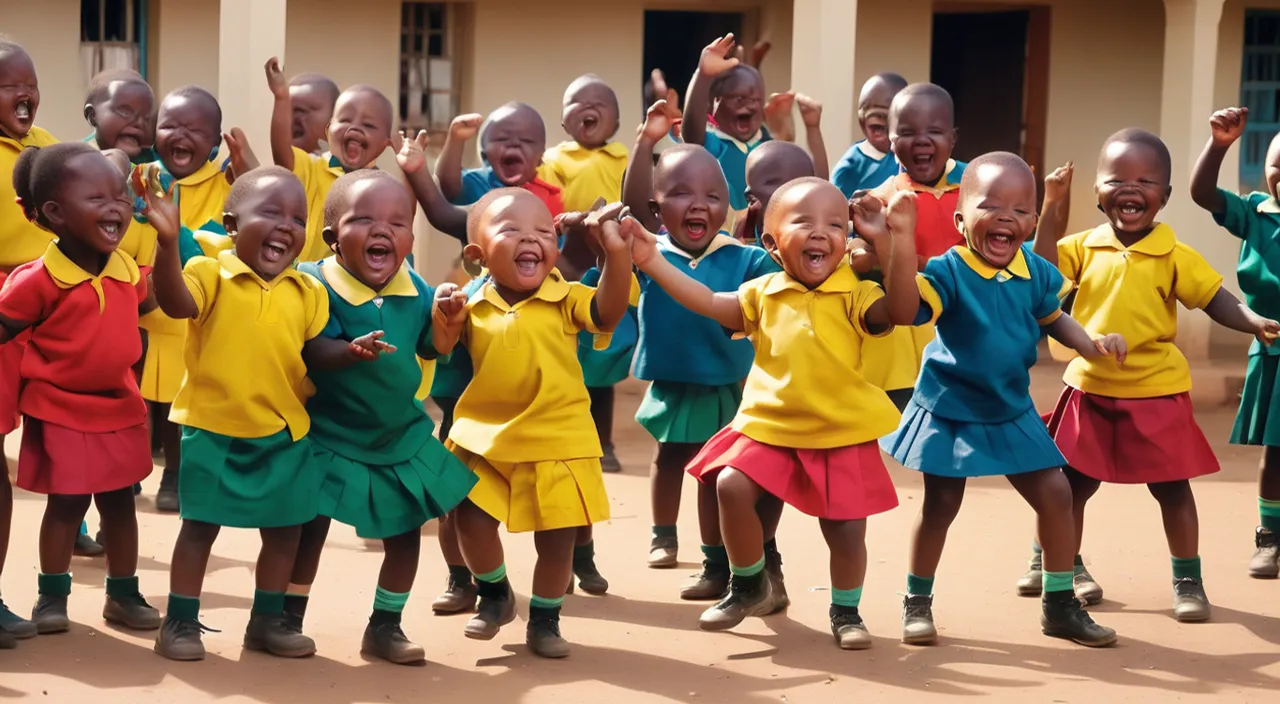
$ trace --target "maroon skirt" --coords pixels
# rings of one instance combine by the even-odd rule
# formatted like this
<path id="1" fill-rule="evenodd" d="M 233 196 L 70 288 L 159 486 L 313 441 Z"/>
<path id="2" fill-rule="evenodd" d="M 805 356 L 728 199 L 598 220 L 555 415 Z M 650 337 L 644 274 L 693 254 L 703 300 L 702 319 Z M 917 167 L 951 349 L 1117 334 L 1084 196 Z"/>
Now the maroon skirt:
<path id="1" fill-rule="evenodd" d="M 711 438 L 689 464 L 686 470 L 701 482 L 712 483 L 720 470 L 731 467 L 748 476 L 764 490 L 804 513 L 815 517 L 836 520 L 857 520 L 890 510 L 898 505 L 896 493 L 876 442 L 828 449 L 795 449 L 763 444 L 727 427 Z"/>
<path id="2" fill-rule="evenodd" d="M 1145 484 L 1185 480 L 1218 472 L 1220 467 L 1208 441 L 1194 419 L 1189 393 L 1150 398 L 1122 399 L 1089 394 L 1067 386 L 1062 393 L 1054 410 L 1046 419 L 1048 429 L 1071 468 L 1091 478 L 1110 483 Z"/>
<path id="3" fill-rule="evenodd" d="M 98 433 L 87 433 L 27 416 L 24 420 L 24 427 L 19 456 L 16 486 L 39 494 L 82 495 L 102 493 L 130 487 L 146 478 L 153 469 L 148 431 L 145 423 L 117 431 Z"/>

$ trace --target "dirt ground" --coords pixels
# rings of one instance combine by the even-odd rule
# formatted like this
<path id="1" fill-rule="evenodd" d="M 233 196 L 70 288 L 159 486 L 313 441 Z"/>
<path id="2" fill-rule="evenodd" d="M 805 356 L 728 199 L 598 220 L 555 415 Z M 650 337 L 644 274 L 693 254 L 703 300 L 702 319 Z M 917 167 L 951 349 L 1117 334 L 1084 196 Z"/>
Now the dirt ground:
<path id="1" fill-rule="evenodd" d="M 111 630 L 101 621 L 102 560 L 75 559 L 71 634 L 41 637 L 0 653 L 0 699 L 66 702 L 405 703 L 464 700 L 474 702 L 737 702 L 928 701 L 957 695 L 1023 702 L 1106 702 L 1144 699 L 1238 701 L 1271 700 L 1280 688 L 1280 583 L 1251 580 L 1245 575 L 1256 517 L 1256 451 L 1226 444 L 1234 411 L 1228 408 L 1202 409 L 1198 416 L 1223 465 L 1222 473 L 1197 481 L 1206 587 L 1215 608 L 1209 624 L 1177 625 L 1171 617 L 1171 571 L 1156 504 L 1142 487 L 1105 487 L 1093 501 L 1085 538 L 1084 557 L 1108 596 L 1091 613 L 1121 634 L 1115 649 L 1092 651 L 1043 637 L 1038 628 L 1038 600 L 1015 597 L 1012 587 L 1029 553 L 1033 514 L 1001 478 L 973 481 L 937 577 L 935 615 L 942 634 L 937 647 L 908 647 L 897 642 L 909 531 L 920 506 L 922 484 L 913 472 L 893 467 L 902 506 L 869 522 L 869 570 L 861 612 L 877 641 L 869 652 L 842 652 L 834 646 L 827 625 L 826 549 L 815 521 L 788 510 L 778 536 L 793 605 L 786 614 L 748 621 L 731 633 L 702 633 L 695 624 L 703 605 L 680 602 L 676 592 L 700 559 L 691 484 L 686 484 L 681 524 L 681 568 L 658 572 L 645 567 L 650 525 L 647 476 L 651 442 L 631 419 L 641 388 L 632 383 L 619 396 L 619 453 L 626 471 L 608 478 L 614 520 L 596 529 L 598 564 L 612 584 L 608 597 L 568 596 L 561 627 L 575 647 L 567 661 L 542 661 L 525 652 L 521 619 L 490 643 L 467 641 L 461 633 L 465 617 L 434 617 L 428 607 L 446 577 L 431 534 L 405 620 L 406 633 L 427 648 L 428 665 L 406 668 L 363 659 L 358 652 L 381 558 L 346 528 L 335 525 L 311 601 L 307 631 L 319 644 L 317 657 L 288 662 L 240 649 L 251 599 L 256 533 L 226 530 L 215 548 L 203 598 L 203 623 L 222 630 L 204 636 L 210 657 L 202 663 L 171 663 L 150 652 L 153 638 Z M 41 497 L 18 492 L 12 549 L 3 582 L 5 600 L 21 612 L 34 601 Z M 178 521 L 153 510 L 157 473 L 140 501 L 142 587 L 154 606 L 164 609 L 171 549 Z M 507 537 L 509 568 L 524 614 L 534 557 L 530 536 Z M 1037 402 L 1051 404 L 1059 388 L 1052 369 L 1036 373 Z"/>

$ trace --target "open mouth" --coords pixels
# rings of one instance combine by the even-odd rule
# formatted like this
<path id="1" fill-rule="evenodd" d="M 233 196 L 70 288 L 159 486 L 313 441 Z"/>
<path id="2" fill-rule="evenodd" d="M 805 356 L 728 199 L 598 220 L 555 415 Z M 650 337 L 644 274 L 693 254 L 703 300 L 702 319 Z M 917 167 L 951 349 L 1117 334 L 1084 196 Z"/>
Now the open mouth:
<path id="1" fill-rule="evenodd" d="M 32 109 L 31 101 L 25 99 L 20 101 L 15 105 L 14 114 L 15 118 L 20 122 L 25 123 L 31 121 Z"/>
<path id="2" fill-rule="evenodd" d="M 707 236 L 708 232 L 708 225 L 705 220 L 694 218 L 685 221 L 684 226 L 685 231 L 689 239 L 696 242 L 701 240 Z"/>
<path id="3" fill-rule="evenodd" d="M 733 122 L 739 134 L 746 134 L 752 131 L 754 124 L 754 113 L 750 112 L 746 112 L 735 115 Z"/>
<path id="4" fill-rule="evenodd" d="M 279 239 L 268 239 L 263 242 L 262 249 L 262 256 L 264 261 L 270 263 L 278 263 L 284 261 L 288 253 L 289 245 L 291 242 Z"/>
<path id="5" fill-rule="evenodd" d="M 104 220 L 99 223 L 100 230 L 105 240 L 112 243 L 118 243 L 122 236 L 124 229 L 120 220 Z"/>
<path id="6" fill-rule="evenodd" d="M 831 254 L 828 252 L 810 249 L 802 250 L 802 263 L 808 268 L 812 270 L 819 271 L 823 270 Z"/>
<path id="7" fill-rule="evenodd" d="M 371 269 L 382 269 L 388 267 L 391 263 L 394 256 L 394 250 L 384 242 L 376 242 L 371 244 L 366 248 L 365 255 L 366 262 Z"/>
<path id="8" fill-rule="evenodd" d="M 1117 202 L 1116 211 L 1121 222 L 1130 223 L 1141 220 L 1147 211 L 1145 204 L 1141 201 L 1136 199 L 1123 199 Z"/>
<path id="9" fill-rule="evenodd" d="M 517 255 L 515 262 L 517 272 L 522 276 L 531 276 L 535 275 L 542 260 L 538 254 L 533 252 L 525 252 Z"/>
<path id="10" fill-rule="evenodd" d="M 171 166 L 176 169 L 181 170 L 191 165 L 194 158 L 194 152 L 190 149 L 184 146 L 179 146 L 175 145 L 170 148 L 170 156 Z"/>
<path id="11" fill-rule="evenodd" d="M 121 132 L 117 137 L 116 142 L 118 147 L 126 148 L 131 147 L 136 149 L 141 147 L 141 135 L 129 132 Z"/>
<path id="12" fill-rule="evenodd" d="M 1006 258 L 1011 257 L 1015 248 L 1015 240 L 1011 233 L 1003 232 L 988 232 L 985 241 L 985 247 L 989 257 L 995 260 L 1004 261 Z"/>
<path id="13" fill-rule="evenodd" d="M 599 123 L 599 118 L 594 115 L 585 115 L 582 120 L 582 125 L 584 132 L 593 132 Z"/>
<path id="14" fill-rule="evenodd" d="M 522 154 L 516 152 L 503 155 L 496 166 L 499 172 L 500 180 L 504 183 L 510 185 L 516 184 L 526 172 L 526 161 Z"/>
<path id="15" fill-rule="evenodd" d="M 345 164 L 349 166 L 365 166 L 362 162 L 367 144 L 364 140 L 354 136 L 347 136 L 342 143 L 342 150 Z"/>
<path id="16" fill-rule="evenodd" d="M 306 132 L 303 123 L 299 121 L 300 122 L 294 122 L 292 126 L 292 138 L 297 139 L 304 137 Z"/>

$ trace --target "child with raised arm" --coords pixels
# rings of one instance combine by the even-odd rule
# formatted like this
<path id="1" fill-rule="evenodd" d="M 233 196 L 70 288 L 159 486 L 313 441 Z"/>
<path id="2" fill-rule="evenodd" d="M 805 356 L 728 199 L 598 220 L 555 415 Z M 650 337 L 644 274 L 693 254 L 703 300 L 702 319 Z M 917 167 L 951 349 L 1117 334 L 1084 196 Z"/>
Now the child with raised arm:
<path id="1" fill-rule="evenodd" d="M 919 283 L 922 299 L 937 327 L 937 336 L 929 343 L 913 398 L 908 404 L 897 431 L 881 440 L 882 448 L 906 467 L 924 474 L 924 500 L 913 535 L 903 612 L 903 643 L 932 644 L 938 636 L 932 613 L 934 579 L 948 530 L 962 503 L 967 477 L 1004 476 L 1034 509 L 1044 553 L 1042 632 L 1095 648 L 1116 642 L 1115 632 L 1094 623 L 1072 593 L 1072 556 L 1076 548 L 1070 486 L 1060 469 L 1065 462 L 1031 401 L 1029 368 L 1036 362 L 1041 330 L 1086 357 L 1114 356 L 1124 361 L 1125 339 L 1114 333 L 1095 339 L 1060 308 L 1060 298 L 1071 288 L 1054 266 L 1023 246 L 1036 227 L 1036 181 L 1029 167 L 1015 154 L 999 152 L 979 156 L 963 175 L 954 223 L 964 234 L 966 243 L 928 261 Z"/>
<path id="2" fill-rule="evenodd" d="M 689 464 L 688 472 L 715 489 L 720 499 L 720 522 L 733 573 L 728 596 L 702 614 L 699 626 L 705 630 L 727 630 L 748 617 L 773 613 L 772 580 L 766 579 L 762 518 L 757 512 L 762 498 L 773 497 L 819 519 L 831 553 L 832 601 L 829 612 L 832 634 L 841 649 L 866 649 L 873 642 L 858 612 L 866 566 L 866 517 L 894 508 L 898 501 L 875 440 L 894 429 L 897 413 L 884 392 L 865 381 L 858 372 L 862 338 L 885 333 L 894 324 L 911 324 L 920 305 L 914 278 L 912 195 L 900 194 L 888 208 L 892 245 L 883 222 L 873 236 L 892 259 L 884 290 L 873 282 L 859 281 L 845 261 L 850 208 L 839 190 L 825 180 L 811 177 L 788 182 L 774 194 L 765 215 L 761 245 L 782 262 L 783 270 L 746 282 L 735 292 L 714 292 L 660 256 L 656 237 L 642 232 L 633 238 L 633 257 L 642 271 L 680 304 L 751 340 L 756 351 L 741 405 L 730 426 L 719 431 Z"/>
<path id="3" fill-rule="evenodd" d="M 562 125 L 570 139 L 547 149 L 537 172 L 542 179 L 561 188 L 564 210 L 571 212 L 587 212 L 599 197 L 609 203 L 621 200 L 622 182 L 628 159 L 628 147 L 614 139 L 620 126 L 618 99 L 611 87 L 595 74 L 585 74 L 575 79 L 566 89 L 563 98 Z"/>
<path id="4" fill-rule="evenodd" d="M 535 109 L 524 103 L 510 102 L 493 111 L 487 119 L 478 114 L 461 115 L 453 120 L 440 156 L 436 163 L 435 175 L 443 196 L 455 205 L 463 206 L 475 204 L 482 196 L 495 189 L 509 187 L 523 188 L 537 196 L 555 217 L 565 211 L 561 189 L 538 176 L 538 169 L 546 149 L 546 129 L 541 117 Z M 478 135 L 480 140 L 481 156 L 486 165 L 479 168 L 462 171 L 463 146 Z"/>
<path id="5" fill-rule="evenodd" d="M 1280 138 L 1274 138 L 1267 149 L 1265 174 L 1267 190 L 1242 196 L 1217 186 L 1222 161 L 1229 147 L 1243 135 L 1248 116 L 1248 108 L 1229 108 L 1214 113 L 1210 119 L 1211 137 L 1196 166 L 1190 187 L 1193 201 L 1211 213 L 1218 224 L 1243 242 L 1236 272 L 1249 309 L 1269 319 L 1280 319 L 1280 205 L 1276 199 L 1280 188 Z M 1248 568 L 1251 577 L 1272 579 L 1280 575 L 1280 372 L 1280 345 L 1270 344 L 1276 337 L 1271 333 L 1256 340 L 1250 350 L 1244 390 L 1230 442 L 1263 447 L 1258 484 L 1260 524 L 1255 533 L 1255 553 Z"/>
<path id="6" fill-rule="evenodd" d="M 608 213 L 594 213 L 592 223 L 601 233 L 606 259 L 599 289 L 565 281 L 555 270 L 557 236 L 552 215 L 540 199 L 523 189 L 504 188 L 484 195 L 469 214 L 467 256 L 488 270 L 489 278 L 456 315 L 436 320 L 433 335 L 437 352 L 447 355 L 460 341 L 474 363 L 474 376 L 459 400 L 447 445 L 476 473 L 479 482 L 457 512 L 464 555 L 479 584 L 479 610 L 464 629 L 467 637 L 489 641 L 516 615 L 498 531 L 500 522 L 511 532 L 533 531 L 538 552 L 525 642 L 536 656 L 567 657 L 570 646 L 560 635 L 559 612 L 571 574 L 576 528 L 608 519 L 609 507 L 599 462 L 600 446 L 590 415 L 590 404 L 576 354 L 578 331 L 608 334 L 625 314 L 631 273 L 630 243 L 621 236 L 616 222 L 599 223 Z"/>
<path id="7" fill-rule="evenodd" d="M 849 198 L 861 191 L 875 188 L 898 175 L 900 167 L 894 154 L 890 131 L 889 111 L 895 96 L 909 84 L 901 75 L 890 72 L 883 72 L 873 76 L 863 84 L 859 96 L 857 117 L 864 139 L 853 144 L 837 163 L 831 177 L 832 182 Z"/>
<path id="8" fill-rule="evenodd" d="M 288 86 L 292 119 L 291 128 L 293 146 L 308 154 L 320 155 L 325 151 L 324 147 L 328 142 L 328 129 L 341 91 L 332 79 L 317 73 L 302 73 L 289 78 Z"/>
<path id="9" fill-rule="evenodd" d="M 753 150 L 747 161 L 746 175 L 748 208 L 735 227 L 735 239 L 748 244 L 759 244 L 764 216 L 773 194 L 783 185 L 797 179 L 817 176 L 813 161 L 807 153 L 795 144 L 779 141 L 770 141 Z"/>

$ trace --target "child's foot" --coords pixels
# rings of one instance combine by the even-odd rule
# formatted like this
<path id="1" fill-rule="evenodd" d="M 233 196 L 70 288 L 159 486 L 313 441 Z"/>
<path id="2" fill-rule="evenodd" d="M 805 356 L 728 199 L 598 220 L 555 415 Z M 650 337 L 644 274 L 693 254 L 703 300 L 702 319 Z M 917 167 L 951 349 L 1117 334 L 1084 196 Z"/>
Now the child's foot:
<path id="1" fill-rule="evenodd" d="M 1028 564 L 1028 570 L 1016 583 L 1016 593 L 1020 596 L 1031 597 L 1040 595 L 1042 590 L 1043 574 L 1042 569 L 1042 552 L 1035 552 Z"/>
<path id="2" fill-rule="evenodd" d="M 9 649 L 13 649 L 17 647 L 17 639 L 11 634 L 6 631 L 0 630 L 0 650 Z"/>
<path id="3" fill-rule="evenodd" d="M 602 447 L 602 456 L 600 460 L 602 471 L 606 473 L 618 473 L 622 471 L 622 467 L 615 454 L 614 446 L 611 444 L 607 444 Z"/>
<path id="4" fill-rule="evenodd" d="M 469 638 L 479 640 L 491 640 L 496 636 L 501 627 L 514 621 L 516 613 L 513 595 L 508 581 L 504 580 L 496 584 L 483 582 L 478 585 L 479 601 L 477 612 L 468 622 L 464 629 L 464 635 Z"/>
<path id="5" fill-rule="evenodd" d="M 527 625 L 526 634 L 526 643 L 531 652 L 541 657 L 548 658 L 563 658 L 568 656 L 570 651 L 569 643 L 561 635 L 559 625 L 559 609 L 544 609 L 536 607 L 530 607 L 530 618 Z"/>
<path id="6" fill-rule="evenodd" d="M 433 612 L 438 615 L 454 614 L 473 611 L 476 607 L 477 595 L 477 587 L 468 570 L 465 579 L 451 567 L 445 591 L 436 598 L 431 607 Z"/>
<path id="7" fill-rule="evenodd" d="M 674 537 L 653 537 L 651 543 L 648 564 L 650 568 L 662 569 L 675 567 L 678 563 L 678 540 Z"/>
<path id="8" fill-rule="evenodd" d="M 680 599 L 699 601 L 718 600 L 724 598 L 728 592 L 730 579 L 730 571 L 727 564 L 716 564 L 704 560 L 702 572 L 693 575 L 694 580 L 682 588 L 680 595 Z"/>
<path id="9" fill-rule="evenodd" d="M 181 507 L 178 492 L 178 475 L 177 471 L 167 469 L 163 471 L 155 502 L 157 510 L 164 512 L 179 512 Z"/>
<path id="10" fill-rule="evenodd" d="M 181 620 L 165 618 L 153 649 L 158 654 L 173 661 L 198 661 L 204 659 L 206 652 L 202 642 L 202 633 L 207 629 L 196 620 Z"/>
<path id="11" fill-rule="evenodd" d="M 38 633 L 36 624 L 15 614 L 0 600 L 0 633 L 5 633 L 18 640 L 22 640 L 35 637 Z"/>
<path id="12" fill-rule="evenodd" d="M 578 579 L 578 584 L 586 593 L 597 596 L 606 594 L 610 583 L 601 575 L 596 566 L 593 558 L 575 559 L 573 566 L 573 574 Z M 573 580 L 571 577 L 568 593 L 573 593 Z"/>
<path id="13" fill-rule="evenodd" d="M 69 620 L 67 612 L 67 596 L 39 595 L 33 610 L 31 621 L 35 624 L 38 634 L 45 635 L 65 632 L 69 630 Z"/>
<path id="14" fill-rule="evenodd" d="M 937 632 L 932 613 L 932 595 L 915 595 L 909 594 L 904 597 L 902 625 L 903 629 L 902 642 L 907 644 L 920 645 L 930 645 L 937 641 Z"/>
<path id="15" fill-rule="evenodd" d="M 1083 609 L 1072 590 L 1064 590 L 1059 592 L 1046 592 L 1042 598 L 1042 632 L 1048 636 L 1067 639 L 1089 647 L 1103 647 L 1113 645 L 1117 639 L 1116 632 L 1112 629 L 1096 624 Z"/>
<path id="16" fill-rule="evenodd" d="M 1273 579 L 1280 576 L 1280 536 L 1264 527 L 1257 527 L 1255 535 L 1255 542 L 1256 550 L 1249 566 L 1249 575 L 1254 578 L 1265 579 Z"/>
<path id="17" fill-rule="evenodd" d="M 1197 622 L 1209 619 L 1211 612 L 1211 607 L 1203 587 L 1202 579 L 1185 577 L 1175 580 L 1173 585 L 1174 595 L 1174 614 L 1177 621 L 1182 622 Z"/>
<path id="18" fill-rule="evenodd" d="M 791 602 L 786 590 L 782 568 L 782 560 L 779 551 L 766 549 L 765 554 L 765 571 L 771 587 L 773 598 L 773 606 L 770 614 L 778 613 L 788 608 Z"/>
<path id="19" fill-rule="evenodd" d="M 283 614 L 256 614 L 251 614 L 242 645 L 247 649 L 266 652 L 279 657 L 298 658 L 311 656 L 317 651 L 313 640 L 291 625 Z"/>
<path id="20" fill-rule="evenodd" d="M 871 637 L 859 614 L 857 607 L 840 606 L 832 604 L 829 612 L 831 629 L 839 648 L 847 650 L 863 650 L 871 647 L 872 643 Z"/>
<path id="21" fill-rule="evenodd" d="M 1082 571 L 1073 576 L 1073 589 L 1076 599 L 1087 606 L 1094 605 L 1102 601 L 1103 597 L 1103 589 L 1086 569 L 1082 569 Z"/>
<path id="22" fill-rule="evenodd" d="M 366 628 L 362 641 L 361 652 L 381 658 L 396 664 L 411 664 L 425 661 L 425 651 L 423 647 L 410 641 L 404 633 L 400 623 L 388 622 L 375 625 L 372 621 Z"/>
<path id="23" fill-rule="evenodd" d="M 105 547 L 85 533 L 79 533 L 76 538 L 73 549 L 73 554 L 77 556 L 86 557 L 94 557 L 101 556 L 105 551 Z"/>
<path id="24" fill-rule="evenodd" d="M 148 604 L 140 593 L 126 598 L 115 598 L 108 596 L 104 606 L 103 617 L 107 622 L 133 630 L 146 631 L 159 629 L 163 621 L 159 611 Z"/>
<path id="25" fill-rule="evenodd" d="M 754 576 L 744 578 L 735 576 L 731 579 L 729 594 L 715 605 L 703 612 L 699 620 L 700 629 L 710 631 L 719 631 L 731 629 L 750 616 L 761 617 L 768 615 L 773 606 L 772 592 L 770 582 L 763 571 Z"/>

